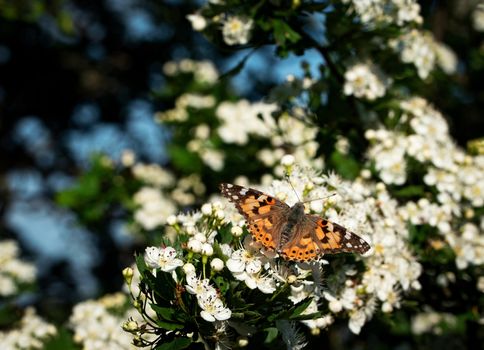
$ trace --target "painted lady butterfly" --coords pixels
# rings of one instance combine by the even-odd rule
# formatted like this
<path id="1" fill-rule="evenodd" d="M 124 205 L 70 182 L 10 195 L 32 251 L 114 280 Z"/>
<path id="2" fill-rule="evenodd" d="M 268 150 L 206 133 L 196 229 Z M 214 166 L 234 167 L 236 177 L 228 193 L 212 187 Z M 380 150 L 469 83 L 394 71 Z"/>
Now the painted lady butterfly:
<path id="1" fill-rule="evenodd" d="M 356 252 L 362 254 L 370 250 L 370 245 L 363 239 L 339 225 L 314 215 L 304 214 L 304 205 L 301 201 L 290 207 L 285 203 L 273 197 L 256 190 L 222 182 L 220 188 L 222 194 L 234 203 L 240 213 L 244 216 L 247 221 L 249 229 L 254 239 L 270 250 L 274 250 L 286 260 L 297 261 L 301 262 L 314 260 L 325 254 L 331 254 L 343 252 Z"/>

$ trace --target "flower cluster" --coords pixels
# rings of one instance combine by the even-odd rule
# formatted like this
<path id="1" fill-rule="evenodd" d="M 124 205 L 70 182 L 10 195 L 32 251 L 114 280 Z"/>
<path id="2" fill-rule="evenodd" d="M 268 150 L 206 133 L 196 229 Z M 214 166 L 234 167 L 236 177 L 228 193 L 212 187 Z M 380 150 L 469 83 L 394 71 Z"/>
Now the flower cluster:
<path id="1" fill-rule="evenodd" d="M 362 98 L 369 100 L 374 100 L 385 95 L 386 89 L 389 83 L 389 79 L 383 75 L 383 74 L 375 65 L 367 63 L 357 63 L 348 68 L 344 75 L 345 77 L 345 83 L 343 88 L 346 95 L 354 95 L 355 97 Z"/>
<path id="2" fill-rule="evenodd" d="M 402 26 L 411 23 L 422 24 L 422 18 L 420 14 L 420 6 L 416 0 L 374 0 L 370 1 L 366 0 L 344 0 L 343 3 L 349 3 L 351 11 L 354 11 L 362 23 L 369 25 L 382 24 L 395 24 Z"/>
<path id="3" fill-rule="evenodd" d="M 196 61 L 189 59 L 183 59 L 178 62 L 172 61 L 166 62 L 163 67 L 163 72 L 166 76 L 171 77 L 175 77 L 181 74 L 193 74 L 195 81 L 198 83 L 206 85 L 211 85 L 215 84 L 219 76 L 218 72 L 214 65 L 211 61 L 206 60 L 200 61 Z"/>
<path id="4" fill-rule="evenodd" d="M 15 325 L 14 328 L 8 331 L 0 331 L 0 343 L 2 346 L 2 350 L 22 350 L 43 349 L 46 341 L 57 334 L 57 330 L 54 325 L 48 323 L 38 316 L 33 308 L 27 308 L 25 311 L 23 316 L 18 325 Z"/>
<path id="5" fill-rule="evenodd" d="M 348 261 L 344 258 L 318 261 L 313 263 L 295 264 L 280 259 L 274 251 L 266 250 L 243 231 L 244 222 L 232 206 L 227 206 L 218 201 L 202 205 L 201 212 L 171 216 L 168 220 L 170 229 L 162 247 L 148 247 L 142 259 L 138 259 L 142 292 L 160 320 L 157 324 L 150 323 L 140 329 L 160 328 L 159 324 L 176 323 L 179 337 L 190 341 L 194 330 L 207 342 L 213 341 L 204 327 L 193 328 L 194 323 L 207 322 L 211 331 L 220 335 L 225 343 L 233 341 L 228 335 L 232 332 L 244 337 L 258 329 L 268 326 L 284 329 L 295 315 L 315 334 L 332 323 L 336 317 L 348 317 L 350 330 L 358 334 L 362 327 L 373 315 L 379 306 L 383 312 L 389 313 L 400 306 L 404 293 L 421 287 L 417 280 L 422 270 L 407 246 L 408 233 L 403 219 L 398 219 L 396 202 L 391 199 L 383 184 L 365 183 L 363 178 L 351 184 L 333 174 L 326 176 L 292 165 L 283 166 L 290 174 L 290 181 L 295 185 L 295 192 L 288 181 L 273 180 L 263 189 L 292 204 L 296 201 L 296 191 L 305 199 L 325 197 L 330 193 L 337 193 L 325 202 L 312 201 L 309 210 L 341 224 L 369 240 L 374 247 L 373 254 Z M 155 343 L 172 339 L 167 325 Z M 181 310 L 175 315 L 166 311 L 176 305 Z M 294 337 L 288 340 L 288 344 L 301 335 L 294 332 Z M 286 310 L 279 315 L 273 315 L 273 310 Z M 160 285 L 164 286 L 162 297 L 157 291 Z M 323 284 L 323 271 L 328 277 Z M 135 334 L 142 339 L 143 331 Z M 267 314 L 259 311 L 267 308 Z"/>
<path id="6" fill-rule="evenodd" d="M 110 349 L 115 350 L 134 349 L 138 348 L 131 344 L 132 340 L 131 335 L 123 331 L 122 326 L 128 317 L 134 322 L 132 318 L 139 319 L 139 317 L 135 310 L 131 308 L 127 311 L 123 312 L 118 311 L 126 309 L 128 297 L 123 293 L 118 293 L 107 295 L 98 300 L 88 300 L 75 305 L 69 320 L 70 327 L 74 333 L 74 341 L 82 346 L 83 349 L 88 350 Z"/>
<path id="7" fill-rule="evenodd" d="M 437 64 L 445 73 L 450 74 L 454 73 L 457 68 L 457 59 L 455 54 L 450 48 L 443 44 L 437 42 L 434 38 L 431 33 L 426 32 L 415 29 L 413 29 L 404 33 L 396 39 L 391 39 L 389 43 L 390 47 L 398 53 L 403 63 L 412 63 L 417 70 L 418 76 L 422 79 L 426 79 Z"/>
<path id="8" fill-rule="evenodd" d="M 34 265 L 18 259 L 19 252 L 19 248 L 16 242 L 12 240 L 0 241 L 0 296 L 5 297 L 12 296 L 18 293 L 22 285 L 27 285 L 31 284 L 35 281 L 36 269 Z"/>
<path id="9" fill-rule="evenodd" d="M 469 156 L 453 143 L 448 131 L 448 126 L 443 116 L 422 98 L 416 97 L 400 102 L 400 117 L 398 125 L 393 129 L 382 128 L 377 130 L 368 129 L 366 136 L 372 144 L 368 151 L 368 156 L 380 178 L 387 184 L 403 185 L 412 173 L 418 172 L 424 185 L 437 191 L 433 201 L 423 198 L 415 202 L 409 200 L 399 211 L 399 215 L 415 225 L 427 224 L 436 228 L 456 253 L 456 263 L 459 268 L 464 268 L 471 264 L 481 265 L 484 261 L 484 238 L 477 226 L 483 223 L 475 222 L 474 211 L 484 204 L 484 183 L 482 175 L 484 171 L 484 156 Z"/>

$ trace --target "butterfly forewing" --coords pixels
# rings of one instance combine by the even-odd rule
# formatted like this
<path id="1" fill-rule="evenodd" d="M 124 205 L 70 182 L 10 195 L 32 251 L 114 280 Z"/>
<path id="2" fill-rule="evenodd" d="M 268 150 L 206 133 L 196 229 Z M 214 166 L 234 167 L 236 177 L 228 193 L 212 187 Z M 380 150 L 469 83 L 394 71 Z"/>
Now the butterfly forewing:
<path id="1" fill-rule="evenodd" d="M 281 230 L 287 220 L 287 213 L 290 208 L 283 202 L 271 196 L 259 191 L 253 189 L 231 184 L 223 183 L 220 186 L 222 194 L 232 202 L 233 202 L 238 210 L 248 222 L 248 229 L 256 241 L 260 242 L 267 248 L 275 250 L 279 244 Z"/>

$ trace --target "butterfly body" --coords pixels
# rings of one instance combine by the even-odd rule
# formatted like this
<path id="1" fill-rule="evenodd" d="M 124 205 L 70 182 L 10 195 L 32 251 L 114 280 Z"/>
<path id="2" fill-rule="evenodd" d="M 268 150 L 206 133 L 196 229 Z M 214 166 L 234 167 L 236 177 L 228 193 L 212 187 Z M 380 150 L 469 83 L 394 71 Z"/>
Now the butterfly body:
<path id="1" fill-rule="evenodd" d="M 248 224 L 248 228 L 254 239 L 268 249 L 275 251 L 286 260 L 299 261 L 307 261 L 314 260 L 325 254 L 345 252 L 353 252 L 364 253 L 370 249 L 370 245 L 358 236 L 339 225 L 314 215 L 305 214 L 303 202 L 299 202 L 290 207 L 285 203 L 267 194 L 253 189 L 231 184 L 222 183 L 220 187 L 222 194 L 235 204 L 240 213 L 244 216 Z"/>

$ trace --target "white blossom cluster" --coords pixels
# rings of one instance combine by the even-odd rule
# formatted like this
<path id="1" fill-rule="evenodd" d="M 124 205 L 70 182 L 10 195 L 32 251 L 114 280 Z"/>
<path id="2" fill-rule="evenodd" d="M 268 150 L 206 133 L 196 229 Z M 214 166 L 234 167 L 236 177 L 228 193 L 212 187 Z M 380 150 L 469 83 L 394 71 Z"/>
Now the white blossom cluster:
<path id="1" fill-rule="evenodd" d="M 198 304 L 202 310 L 201 310 L 200 315 L 203 319 L 209 322 L 222 321 L 228 320 L 232 314 L 231 310 L 227 307 L 225 307 L 222 301 L 218 296 L 217 290 L 210 284 L 210 280 L 206 278 L 200 279 L 196 274 L 196 270 L 193 264 L 188 263 L 183 266 L 183 268 L 186 274 L 187 283 L 186 288 L 189 293 L 196 296 Z M 216 261 L 212 259 L 212 265 L 216 265 L 213 262 Z M 223 263 L 219 258 L 218 260 Z"/>
<path id="2" fill-rule="evenodd" d="M 438 65 L 446 74 L 451 74 L 455 72 L 457 68 L 457 57 L 453 51 L 447 46 L 435 40 L 431 33 L 413 29 L 402 34 L 399 38 L 390 40 L 389 45 L 392 49 L 398 53 L 402 62 L 414 64 L 418 74 L 421 79 L 426 79 L 432 71 Z"/>
<path id="3" fill-rule="evenodd" d="M 332 221 L 340 224 L 371 242 L 373 253 L 362 259 L 366 269 L 362 276 L 356 275 L 356 266 L 346 265 L 341 267 L 338 278 L 326 282 L 327 288 L 322 295 L 319 285 L 305 282 L 303 288 L 297 287 L 303 295 L 314 292 L 317 300 L 324 297 L 329 303 L 329 308 L 334 315 L 345 312 L 349 315 L 349 327 L 354 333 L 358 333 L 365 322 L 371 318 L 379 303 L 383 312 L 390 312 L 400 306 L 401 292 L 421 288 L 418 279 L 422 268 L 408 248 L 406 223 L 396 215 L 398 210 L 397 202 L 390 197 L 383 184 L 374 184 L 365 182 L 361 179 L 353 183 L 344 181 L 334 174 L 327 176 L 319 176 L 310 172 L 295 168 L 291 175 L 291 181 L 298 193 L 304 193 L 306 197 L 300 199 L 321 198 L 331 193 L 337 193 L 324 203 L 320 201 L 312 201 L 310 208 L 312 212 L 320 214 Z M 274 181 L 271 193 L 291 204 L 295 202 L 295 194 L 288 182 Z M 315 323 L 327 326 L 332 317 L 328 315 Z M 301 297 L 294 296 L 295 300 L 301 300 Z"/>
<path id="4" fill-rule="evenodd" d="M 20 285 L 25 284 L 32 284 L 35 280 L 36 274 L 36 270 L 35 266 L 18 258 L 19 254 L 19 248 L 17 242 L 13 240 L 4 240 L 0 242 L 0 296 L 5 297 L 12 296 L 18 293 Z"/>
<path id="5" fill-rule="evenodd" d="M 134 309 L 130 309 L 126 313 L 119 315 L 112 311 L 121 308 L 127 302 L 127 296 L 122 293 L 115 293 L 117 294 L 107 295 L 100 299 L 96 300 L 88 300 L 75 305 L 69 320 L 70 327 L 74 333 L 74 341 L 82 346 L 83 350 L 114 350 L 139 349 L 132 344 L 132 339 L 131 335 L 123 330 L 122 326 L 128 318 L 139 318 Z"/>
<path id="6" fill-rule="evenodd" d="M 441 313 L 430 310 L 420 313 L 414 316 L 412 320 L 411 327 L 413 334 L 420 335 L 426 333 L 431 333 L 436 335 L 443 334 L 447 328 L 451 328 L 457 323 L 457 319 L 454 315 L 447 313 Z"/>
<path id="7" fill-rule="evenodd" d="M 198 276 L 196 268 L 192 263 L 183 259 L 172 246 L 159 248 L 157 247 L 150 247 L 146 248 L 144 259 L 147 266 L 153 269 L 171 273 L 173 278 L 177 281 L 182 278 L 176 274 L 175 270 L 179 267 L 183 266 L 184 278 L 186 282 L 185 286 L 188 293 L 195 295 L 199 306 L 201 308 L 200 315 L 203 319 L 209 322 L 224 321 L 231 317 L 231 310 L 224 306 L 223 302 L 208 278 Z M 201 212 L 186 215 L 182 214 L 170 217 L 169 224 L 176 229 L 178 233 L 182 232 L 190 237 L 185 247 L 191 254 L 196 253 L 209 258 L 214 254 L 214 247 L 216 231 L 206 231 L 207 227 L 204 223 L 206 218 L 214 217 L 220 224 L 224 217 L 223 208 L 221 203 L 217 202 L 212 204 L 205 204 L 202 208 Z M 224 267 L 224 262 L 219 258 L 215 257 L 211 258 L 210 265 L 213 271 L 221 271 Z M 227 244 L 223 249 L 228 249 Z"/>
<path id="8" fill-rule="evenodd" d="M 474 223 L 474 208 L 482 207 L 484 203 L 484 156 L 470 156 L 454 144 L 449 134 L 447 123 L 441 114 L 422 98 L 416 97 L 400 102 L 401 115 L 399 124 L 392 130 L 383 128 L 376 130 L 367 130 L 366 136 L 371 143 L 367 156 L 373 163 L 380 178 L 387 184 L 402 185 L 406 183 L 410 159 L 419 163 L 425 172 L 423 179 L 424 184 L 438 191 L 434 201 L 422 198 L 416 202 L 409 201 L 399 211 L 400 216 L 416 225 L 427 224 L 437 228 L 456 254 L 456 263 L 459 268 L 465 268 L 470 264 L 481 265 L 484 261 L 484 241 L 482 223 Z"/>
<path id="9" fill-rule="evenodd" d="M 25 311 L 23 316 L 18 325 L 16 325 L 11 329 L 7 331 L 0 331 L 0 342 L 2 350 L 24 350 L 43 349 L 46 341 L 57 334 L 57 330 L 54 325 L 48 323 L 38 316 L 33 308 L 27 308 Z"/>
<path id="10" fill-rule="evenodd" d="M 304 111 L 296 107 L 291 112 L 291 114 L 285 113 L 280 116 L 275 124 L 276 126 L 272 131 L 272 135 L 270 139 L 270 147 L 263 148 L 258 152 L 257 156 L 265 166 L 274 167 L 274 175 L 282 176 L 284 172 L 283 164 L 289 165 L 296 163 L 302 166 L 310 166 L 320 168 L 324 165 L 324 160 L 320 157 L 316 157 L 318 146 L 316 139 L 318 128 L 304 118 L 306 118 Z"/>
<path id="11" fill-rule="evenodd" d="M 353 95 L 358 98 L 366 99 L 371 101 L 384 96 L 388 85 L 389 85 L 390 81 L 381 71 L 380 69 L 373 64 L 360 62 L 352 65 L 347 70 L 344 75 L 345 79 L 343 90 L 345 95 Z"/>
<path id="12" fill-rule="evenodd" d="M 179 61 L 170 61 L 165 63 L 163 67 L 163 72 L 166 76 L 171 77 L 175 77 L 181 74 L 193 74 L 195 82 L 202 83 L 208 85 L 212 85 L 216 83 L 219 77 L 218 71 L 212 62 L 207 60 L 197 61 L 186 58 Z"/>
<path id="13" fill-rule="evenodd" d="M 134 218 L 144 229 L 151 230 L 162 225 L 166 222 L 167 217 L 175 213 L 177 208 L 171 199 L 163 194 L 160 189 L 152 187 L 145 186 L 133 195 L 133 201 L 138 207 L 135 211 Z"/>
<path id="14" fill-rule="evenodd" d="M 216 110 L 216 116 L 221 121 L 221 125 L 217 130 L 220 137 L 225 143 L 234 143 L 240 145 L 244 145 L 248 143 L 249 139 L 249 135 L 254 135 L 268 138 L 276 125 L 271 115 L 277 108 L 276 104 L 256 103 L 252 103 L 242 99 L 235 103 L 226 101 L 219 104 Z"/>
<path id="15" fill-rule="evenodd" d="M 136 163 L 134 154 L 130 151 L 124 151 L 122 158 L 122 164 L 130 169 L 134 177 L 143 182 L 144 186 L 139 189 L 133 196 L 133 201 L 136 206 L 134 213 L 134 219 L 144 230 L 152 230 L 166 223 L 166 219 L 177 211 L 177 206 L 181 206 L 192 205 L 196 200 L 196 196 L 202 195 L 205 191 L 205 187 L 201 182 L 199 176 L 195 174 L 181 178 L 176 181 L 172 173 L 156 164 L 150 164 Z"/>
<path id="16" fill-rule="evenodd" d="M 422 18 L 420 14 L 420 6 L 417 1 L 413 0 L 343 0 L 343 3 L 350 3 L 350 9 L 360 18 L 361 22 L 368 25 L 383 24 L 395 24 L 402 26 L 411 23 L 422 24 Z"/>

